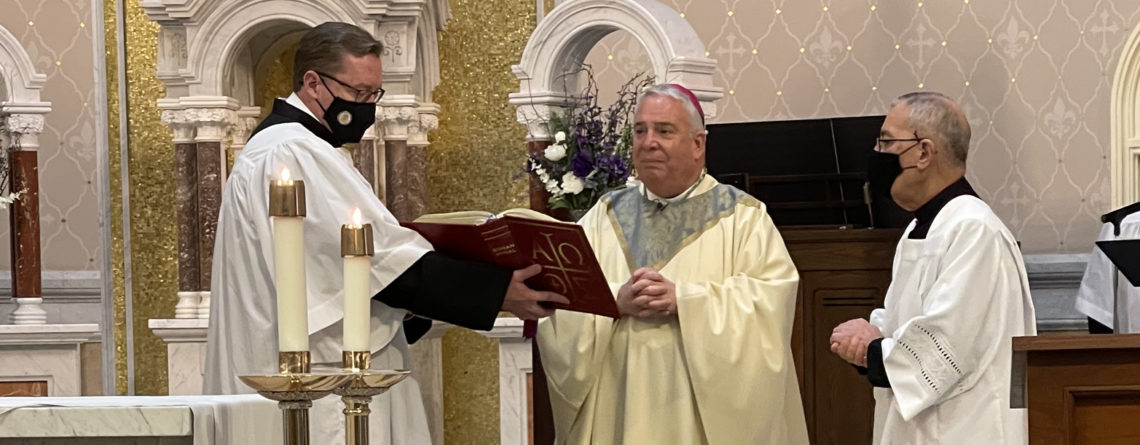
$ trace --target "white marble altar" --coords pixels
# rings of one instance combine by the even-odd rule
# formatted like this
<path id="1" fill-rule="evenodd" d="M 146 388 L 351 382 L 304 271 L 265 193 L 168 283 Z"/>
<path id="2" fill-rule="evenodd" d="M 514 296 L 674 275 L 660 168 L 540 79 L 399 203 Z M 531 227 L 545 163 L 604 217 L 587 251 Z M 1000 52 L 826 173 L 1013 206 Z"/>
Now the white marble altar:
<path id="1" fill-rule="evenodd" d="M 66 438 L 69 445 L 115 443 L 159 444 L 228 445 L 261 443 L 270 444 L 281 442 L 281 416 L 275 403 L 256 395 L 230 396 L 126 397 L 28 397 L 0 398 L 0 442 L 16 439 L 21 443 L 62 443 L 51 438 Z"/>
<path id="2" fill-rule="evenodd" d="M 410 348 L 412 364 L 412 378 L 420 385 L 421 395 L 424 403 L 428 425 L 433 444 L 444 444 L 444 423 L 442 345 L 442 336 L 454 326 L 446 323 L 435 322 L 430 330 Z"/>
<path id="3" fill-rule="evenodd" d="M 45 382 L 48 396 L 78 396 L 82 394 L 82 362 L 80 348 L 81 344 L 99 340 L 100 329 L 98 324 L 44 324 L 42 325 L 0 325 L 0 382 Z"/>
<path id="4" fill-rule="evenodd" d="M 168 395 L 198 395 L 202 394 L 206 347 L 208 319 L 182 318 L 180 319 L 151 319 L 148 323 L 150 330 L 167 344 Z"/>
<path id="5" fill-rule="evenodd" d="M 500 445 L 526 444 L 530 443 L 530 426 L 531 409 L 530 378 L 533 368 L 531 340 L 523 338 L 523 321 L 513 317 L 497 319 L 492 331 L 480 333 L 499 342 L 499 381 L 500 403 Z"/>

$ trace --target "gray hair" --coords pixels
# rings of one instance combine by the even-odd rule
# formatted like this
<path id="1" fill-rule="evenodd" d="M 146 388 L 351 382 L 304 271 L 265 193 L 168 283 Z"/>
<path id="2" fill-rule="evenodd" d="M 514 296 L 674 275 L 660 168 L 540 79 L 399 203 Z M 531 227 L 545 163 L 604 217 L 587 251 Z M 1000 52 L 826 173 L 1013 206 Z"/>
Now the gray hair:
<path id="1" fill-rule="evenodd" d="M 684 92 L 672 84 L 659 84 L 647 88 L 641 92 L 637 100 L 635 111 L 640 108 L 645 100 L 652 96 L 666 96 L 674 99 L 681 103 L 686 112 L 689 116 L 690 126 L 693 130 L 693 134 L 697 134 L 708 131 L 705 127 L 703 117 L 691 101 L 690 97 Z"/>
<path id="2" fill-rule="evenodd" d="M 913 92 L 901 96 L 892 104 L 892 108 L 901 103 L 906 105 L 908 111 L 907 124 L 921 137 L 929 138 L 944 144 L 949 148 L 954 160 L 964 167 L 967 159 L 971 135 L 971 130 L 969 124 L 959 106 L 950 98 L 943 94 L 935 92 Z"/>

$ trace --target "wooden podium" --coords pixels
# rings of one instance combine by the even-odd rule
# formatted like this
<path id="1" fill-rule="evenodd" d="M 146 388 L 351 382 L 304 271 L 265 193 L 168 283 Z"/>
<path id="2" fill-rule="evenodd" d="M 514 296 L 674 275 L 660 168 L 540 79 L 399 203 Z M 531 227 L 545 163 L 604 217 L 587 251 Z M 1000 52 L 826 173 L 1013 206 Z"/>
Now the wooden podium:
<path id="1" fill-rule="evenodd" d="M 1140 334 L 1082 335 L 1019 337 L 1013 339 L 1012 395 L 1011 402 L 1014 408 L 1028 407 L 1029 427 L 1029 441 L 1030 445 L 1140 444 Z"/>

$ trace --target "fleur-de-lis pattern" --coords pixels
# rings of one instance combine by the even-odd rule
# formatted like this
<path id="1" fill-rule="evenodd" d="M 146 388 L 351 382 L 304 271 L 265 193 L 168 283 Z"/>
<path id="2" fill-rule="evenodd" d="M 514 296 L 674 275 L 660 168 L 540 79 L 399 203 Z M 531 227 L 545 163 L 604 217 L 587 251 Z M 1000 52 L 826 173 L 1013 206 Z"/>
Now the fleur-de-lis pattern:
<path id="1" fill-rule="evenodd" d="M 719 66 L 715 82 L 726 90 L 713 123 L 762 121 L 885 114 L 894 98 L 909 91 L 930 90 L 946 93 L 962 104 L 973 131 L 968 177 L 979 192 L 1010 227 L 1027 253 L 1077 253 L 1089 251 L 1099 229 L 1099 215 L 1110 210 L 1109 116 L 1113 78 L 1124 42 L 1140 21 L 1140 3 L 1134 0 L 934 1 L 883 2 L 878 0 L 799 2 L 780 0 L 659 0 L 681 14 L 692 25 Z M 586 59 L 594 67 L 603 96 L 639 71 L 651 70 L 648 57 L 636 38 L 621 30 L 603 38 Z"/>
<path id="2" fill-rule="evenodd" d="M 1058 138 L 1063 137 L 1071 132 L 1076 127 L 1077 116 L 1075 111 L 1069 108 L 1063 99 L 1057 98 L 1055 103 L 1051 110 L 1043 115 L 1044 123 L 1050 134 Z"/>
<path id="3" fill-rule="evenodd" d="M 96 146 L 98 138 L 96 114 L 105 112 L 105 104 L 96 103 L 95 91 L 103 86 L 97 86 L 92 19 L 92 1 L 45 2 L 7 1 L 0 9 L 0 25 L 17 38 L 33 62 L 36 71 L 48 76 L 40 99 L 52 102 L 52 111 L 46 115 L 38 149 L 41 258 L 43 270 L 99 270 L 102 248 L 99 215 L 99 196 Z M 0 252 L 10 252 L 9 219 L 5 214 L 0 220 Z M 0 258 L 0 270 L 10 270 L 10 256 L 4 253 Z"/>

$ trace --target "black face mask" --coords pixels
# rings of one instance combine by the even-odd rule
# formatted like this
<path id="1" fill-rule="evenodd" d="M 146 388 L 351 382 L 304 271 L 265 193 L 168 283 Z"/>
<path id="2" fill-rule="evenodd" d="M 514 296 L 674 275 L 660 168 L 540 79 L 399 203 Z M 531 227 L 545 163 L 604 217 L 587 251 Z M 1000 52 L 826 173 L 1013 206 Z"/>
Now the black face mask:
<path id="1" fill-rule="evenodd" d="M 376 104 L 368 102 L 353 102 L 342 99 L 331 92 L 324 80 L 321 79 L 326 88 L 333 97 L 332 103 L 326 108 L 322 107 L 323 111 L 323 118 L 327 123 L 338 145 L 349 143 L 359 143 L 367 129 L 375 123 Z"/>
<path id="2" fill-rule="evenodd" d="M 898 176 L 900 176 L 903 170 L 917 167 L 913 166 L 903 168 L 900 163 L 899 156 L 920 144 L 917 143 L 899 153 L 887 153 L 874 151 L 867 157 L 867 167 L 866 172 L 870 190 L 873 193 L 880 196 L 891 197 L 891 189 Z"/>

